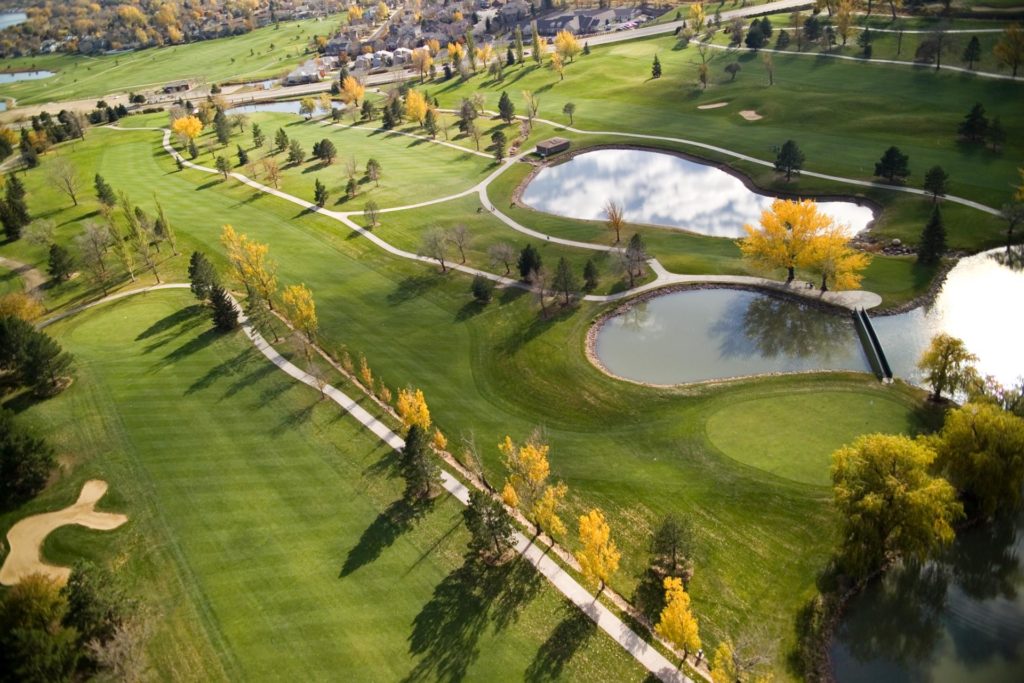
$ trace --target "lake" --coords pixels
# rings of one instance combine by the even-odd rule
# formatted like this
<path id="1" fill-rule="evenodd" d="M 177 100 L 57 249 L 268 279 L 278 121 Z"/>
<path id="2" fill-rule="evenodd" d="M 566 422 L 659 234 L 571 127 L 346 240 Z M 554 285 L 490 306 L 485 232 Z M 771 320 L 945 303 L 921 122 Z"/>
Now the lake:
<path id="1" fill-rule="evenodd" d="M 580 154 L 561 164 L 543 167 L 524 189 L 521 199 L 526 205 L 541 211 L 578 219 L 602 220 L 606 217 L 604 207 L 609 199 L 622 204 L 626 221 L 678 228 L 710 236 L 736 238 L 745 236 L 744 224 L 758 224 L 761 214 L 775 198 L 751 191 L 739 178 L 715 167 L 687 160 L 677 155 L 636 149 L 602 149 Z M 851 202 L 818 202 L 819 208 L 855 233 L 866 228 L 873 219 L 872 209 Z"/>
<path id="2" fill-rule="evenodd" d="M 47 78 L 55 75 L 54 72 L 43 70 L 37 70 L 35 71 L 5 72 L 0 72 L 0 84 L 8 83 L 27 80 L 35 80 Z"/>

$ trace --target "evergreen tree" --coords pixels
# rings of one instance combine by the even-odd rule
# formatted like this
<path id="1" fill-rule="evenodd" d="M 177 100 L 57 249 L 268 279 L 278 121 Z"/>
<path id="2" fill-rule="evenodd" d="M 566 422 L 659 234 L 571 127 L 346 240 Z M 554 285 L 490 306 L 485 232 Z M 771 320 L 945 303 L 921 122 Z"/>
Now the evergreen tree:
<path id="1" fill-rule="evenodd" d="M 0 510 L 8 510 L 32 498 L 43 489 L 51 472 L 56 465 L 56 461 L 53 450 L 44 440 L 15 420 L 15 414 L 7 410 L 0 409 Z"/>
<path id="2" fill-rule="evenodd" d="M 0 206 L 0 220 L 3 224 L 8 239 L 13 240 L 19 239 L 22 231 L 31 221 L 25 198 L 25 189 L 20 179 L 13 173 L 7 176 L 6 185 L 6 198 Z"/>
<path id="3" fill-rule="evenodd" d="M 239 165 L 243 166 L 248 163 L 249 159 L 248 155 L 245 149 L 238 145 L 237 148 L 237 156 Z"/>
<path id="4" fill-rule="evenodd" d="M 589 42 L 585 42 L 584 45 L 582 53 L 584 55 L 590 55 L 591 51 L 589 47 Z"/>
<path id="5" fill-rule="evenodd" d="M 191 291 L 199 301 L 204 302 L 210 300 L 213 287 L 219 284 L 219 278 L 212 264 L 202 252 L 194 251 L 191 256 L 188 271 Z"/>
<path id="6" fill-rule="evenodd" d="M 288 144 L 288 154 L 287 159 L 289 163 L 296 165 L 302 164 L 305 159 L 305 153 L 300 142 L 296 139 L 291 139 Z"/>
<path id="7" fill-rule="evenodd" d="M 949 176 L 940 166 L 936 165 L 931 168 L 926 172 L 923 187 L 927 191 L 933 195 L 933 202 L 937 200 L 937 197 L 946 193 L 948 184 Z"/>
<path id="8" fill-rule="evenodd" d="M 515 543 L 515 528 L 511 518 L 501 503 L 482 491 L 474 489 L 470 492 L 469 504 L 463 511 L 463 517 L 471 536 L 469 544 L 470 550 L 477 553 L 485 553 L 495 559 L 500 559 Z"/>
<path id="9" fill-rule="evenodd" d="M 438 119 L 433 108 L 427 110 L 424 121 L 424 128 L 431 138 L 435 138 L 439 129 Z"/>
<path id="10" fill-rule="evenodd" d="M 196 145 L 194 140 L 190 139 L 187 144 L 187 150 L 189 154 L 191 160 L 195 160 L 199 155 L 199 151 Z"/>
<path id="11" fill-rule="evenodd" d="M 493 287 L 492 281 L 488 278 L 478 274 L 472 279 L 471 290 L 475 300 L 481 304 L 485 304 L 489 303 L 492 297 Z"/>
<path id="12" fill-rule="evenodd" d="M 585 291 L 593 291 L 598 286 L 599 280 L 599 273 L 596 265 L 592 259 L 588 259 L 584 266 L 583 273 Z"/>
<path id="13" fill-rule="evenodd" d="M 979 39 L 977 36 L 973 36 L 970 40 L 965 48 L 961 59 L 968 64 L 968 69 L 974 70 L 974 65 L 981 57 L 981 47 Z"/>
<path id="14" fill-rule="evenodd" d="M 552 289 L 563 295 L 563 304 L 568 305 L 573 297 L 577 295 L 579 288 L 579 283 L 567 260 L 562 256 L 557 264 L 555 274 L 552 283 Z"/>
<path id="15" fill-rule="evenodd" d="M 277 153 L 283 152 L 289 145 L 289 138 L 283 128 L 279 128 L 275 135 L 275 145 Z"/>
<path id="16" fill-rule="evenodd" d="M 653 60 L 651 73 L 653 79 L 657 79 L 661 77 L 662 73 L 662 67 L 659 59 L 656 53 Z"/>
<path id="17" fill-rule="evenodd" d="M 515 116 L 515 106 L 507 92 L 503 90 L 499 99 L 498 109 L 501 119 L 507 123 L 512 123 Z"/>
<path id="18" fill-rule="evenodd" d="M 977 142 L 983 142 L 988 132 L 989 124 L 984 108 L 980 103 L 976 103 L 958 126 L 958 133 L 963 137 L 970 141 Z"/>
<path id="19" fill-rule="evenodd" d="M 400 461 L 400 470 L 406 483 L 404 494 L 404 499 L 408 502 L 413 502 L 427 497 L 438 475 L 437 467 L 431 462 L 427 432 L 418 424 L 412 424 L 405 439 L 405 445 L 401 452 Z"/>
<path id="20" fill-rule="evenodd" d="M 32 388 L 36 394 L 42 396 L 51 395 L 61 387 L 62 382 L 71 371 L 73 361 L 71 355 L 63 351 L 59 344 L 45 333 L 38 332 L 28 338 L 25 348 L 23 362 L 20 373 L 24 384 Z"/>
<path id="21" fill-rule="evenodd" d="M 875 176 L 881 177 L 891 182 L 898 180 L 902 181 L 911 174 L 908 166 L 909 156 L 900 152 L 899 148 L 892 146 L 884 152 L 879 162 L 876 162 L 874 172 Z"/>
<path id="22" fill-rule="evenodd" d="M 935 264 L 939 261 L 946 250 L 946 234 L 940 210 L 936 204 L 928 222 L 923 230 L 917 252 L 917 262 L 927 265 Z"/>
<path id="23" fill-rule="evenodd" d="M 390 107 L 383 107 L 382 123 L 381 126 L 384 130 L 390 130 L 394 128 L 396 124 L 392 110 Z"/>
<path id="24" fill-rule="evenodd" d="M 219 143 L 223 145 L 227 144 L 231 135 L 231 126 L 227 117 L 222 111 L 218 110 L 214 118 L 215 135 Z"/>
<path id="25" fill-rule="evenodd" d="M 70 279 L 74 265 L 74 261 L 70 252 L 66 248 L 56 243 L 50 244 L 48 260 L 48 271 L 51 277 L 56 280 L 66 280 Z"/>
<path id="26" fill-rule="evenodd" d="M 316 205 L 321 208 L 326 204 L 329 194 L 325 185 L 318 179 L 315 179 L 314 198 Z"/>
<path id="27" fill-rule="evenodd" d="M 805 159 L 804 155 L 794 140 L 787 140 L 781 148 L 778 154 L 774 165 L 776 170 L 781 173 L 785 173 L 787 182 L 791 179 L 792 174 L 797 173 L 801 170 Z"/>
<path id="28" fill-rule="evenodd" d="M 535 272 L 539 271 L 542 265 L 540 253 L 530 244 L 529 244 L 521 250 L 517 264 L 520 275 L 523 280 L 530 280 Z"/>
<path id="29" fill-rule="evenodd" d="M 113 189 L 98 172 L 94 177 L 94 182 L 97 198 L 100 203 L 107 207 L 112 207 L 116 205 L 117 199 Z"/>
<path id="30" fill-rule="evenodd" d="M 345 191 L 347 199 L 353 199 L 357 194 L 358 190 L 358 186 L 357 181 L 353 178 L 349 178 L 348 182 L 347 182 Z"/>
<path id="31" fill-rule="evenodd" d="M 254 147 L 258 149 L 262 148 L 265 142 L 265 137 L 258 123 L 253 123 L 252 130 L 252 139 Z"/>
<path id="32" fill-rule="evenodd" d="M 364 99 L 363 103 L 361 107 L 361 115 L 362 119 L 367 121 L 371 120 L 375 117 L 376 113 L 376 109 L 372 103 L 368 100 Z"/>
<path id="33" fill-rule="evenodd" d="M 766 38 L 759 22 L 755 20 L 751 25 L 745 37 L 745 43 L 747 47 L 756 50 L 760 49 L 764 45 Z"/>
<path id="34" fill-rule="evenodd" d="M 238 325 L 238 311 L 229 297 L 226 291 L 218 284 L 214 284 L 211 288 L 210 300 L 212 305 L 212 317 L 216 329 L 223 332 L 229 332 L 235 329 Z"/>
<path id="35" fill-rule="evenodd" d="M 319 144 L 316 155 L 325 165 L 330 165 L 337 156 L 337 149 L 334 143 L 329 139 L 322 139 Z"/>

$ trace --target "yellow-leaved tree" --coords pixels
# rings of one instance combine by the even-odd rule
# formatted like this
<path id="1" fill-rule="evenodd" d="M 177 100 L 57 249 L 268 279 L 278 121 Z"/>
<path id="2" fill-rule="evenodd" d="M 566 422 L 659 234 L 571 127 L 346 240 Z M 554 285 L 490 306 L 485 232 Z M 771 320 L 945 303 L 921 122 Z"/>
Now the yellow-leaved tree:
<path id="1" fill-rule="evenodd" d="M 704 7 L 702 2 L 698 2 L 691 5 L 689 11 L 689 23 L 694 32 L 699 33 L 704 26 L 706 18 Z"/>
<path id="2" fill-rule="evenodd" d="M 583 576 L 590 583 L 597 586 L 599 594 L 618 569 L 621 555 L 610 535 L 610 529 L 601 510 L 594 508 L 586 514 L 579 517 L 579 537 L 582 548 L 574 554 L 580 565 Z"/>
<path id="3" fill-rule="evenodd" d="M 415 90 L 409 90 L 406 95 L 405 102 L 405 112 L 408 119 L 413 120 L 422 125 L 427 113 L 427 103 L 423 94 Z"/>
<path id="4" fill-rule="evenodd" d="M 348 16 L 350 21 L 357 21 L 362 19 L 364 14 L 364 10 L 360 5 L 356 3 L 351 3 L 347 8 Z"/>
<path id="5" fill-rule="evenodd" d="M 577 37 L 567 30 L 561 30 L 556 35 L 554 41 L 555 51 L 565 60 L 572 62 L 576 56 L 582 52 L 582 47 Z"/>
<path id="6" fill-rule="evenodd" d="M 431 424 L 430 412 L 421 389 L 403 388 L 399 392 L 396 404 L 396 409 L 407 431 L 412 425 L 417 425 L 426 433 Z"/>
<path id="7" fill-rule="evenodd" d="M 550 63 L 551 68 L 559 75 L 561 81 L 564 79 L 564 58 L 558 53 L 556 52 L 551 54 Z"/>
<path id="8" fill-rule="evenodd" d="M 666 577 L 663 584 L 666 604 L 660 614 L 659 620 L 655 628 L 656 633 L 684 651 L 684 658 L 691 652 L 697 651 L 701 646 L 697 620 L 693 615 L 690 608 L 690 598 L 684 589 L 680 578 Z"/>
<path id="9" fill-rule="evenodd" d="M 455 42 L 450 42 L 447 46 L 448 57 L 452 65 L 457 67 L 462 61 L 465 55 L 465 51 L 461 43 Z"/>
<path id="10" fill-rule="evenodd" d="M 23 292 L 12 292 L 0 297 L 0 317 L 5 316 L 13 316 L 27 322 L 32 322 L 42 316 L 45 312 L 45 308 L 37 299 L 30 295 Z"/>
<path id="11" fill-rule="evenodd" d="M 412 64 L 416 69 L 420 76 L 421 83 L 423 82 L 433 63 L 433 54 L 429 48 L 425 47 L 421 47 L 412 51 Z M 432 41 L 436 44 L 436 40 Z"/>
<path id="12" fill-rule="evenodd" d="M 476 50 L 476 59 L 485 70 L 494 57 L 494 51 L 492 46 L 490 43 L 486 43 Z"/>
<path id="13" fill-rule="evenodd" d="M 795 279 L 795 270 L 806 266 L 811 262 L 816 241 L 832 227 L 832 218 L 818 210 L 816 202 L 809 200 L 796 201 L 777 199 L 762 214 L 759 228 L 749 225 L 743 226 L 748 236 L 738 242 L 744 256 L 760 267 L 769 269 L 782 268 L 787 269 L 787 283 Z"/>
<path id="14" fill-rule="evenodd" d="M 549 484 L 550 466 L 548 459 L 549 445 L 542 443 L 535 433 L 522 446 L 515 444 L 508 435 L 499 446 L 508 472 L 502 492 L 502 499 L 508 505 L 521 511 L 537 525 L 540 531 L 546 531 L 551 535 L 565 533 L 566 529 L 558 514 L 558 510 L 567 492 L 565 483 Z"/>
<path id="15" fill-rule="evenodd" d="M 231 225 L 223 225 L 221 241 L 227 252 L 227 256 L 234 269 L 240 283 L 263 299 L 269 308 L 273 311 L 273 296 L 277 290 L 276 265 L 268 259 L 269 247 L 265 244 L 251 240 L 244 234 L 237 233 Z"/>
<path id="16" fill-rule="evenodd" d="M 821 275 L 821 291 L 827 291 L 830 283 L 833 289 L 853 289 L 859 286 L 862 279 L 862 271 L 870 264 L 871 258 L 869 254 L 855 249 L 849 245 L 850 241 L 844 226 L 832 226 L 812 241 L 808 266 Z"/>
<path id="17" fill-rule="evenodd" d="M 190 115 L 176 119 L 171 126 L 173 132 L 177 135 L 184 139 L 193 140 L 202 132 L 203 124 L 198 117 Z"/>
<path id="18" fill-rule="evenodd" d="M 288 318 L 292 324 L 304 334 L 310 343 L 314 343 L 318 327 L 318 322 L 315 304 L 311 291 L 303 284 L 298 284 L 287 287 L 282 294 L 282 298 Z"/>
<path id="19" fill-rule="evenodd" d="M 359 80 L 353 76 L 347 76 L 342 83 L 342 91 L 341 96 L 343 101 L 357 107 L 363 98 L 365 92 L 365 88 Z"/>

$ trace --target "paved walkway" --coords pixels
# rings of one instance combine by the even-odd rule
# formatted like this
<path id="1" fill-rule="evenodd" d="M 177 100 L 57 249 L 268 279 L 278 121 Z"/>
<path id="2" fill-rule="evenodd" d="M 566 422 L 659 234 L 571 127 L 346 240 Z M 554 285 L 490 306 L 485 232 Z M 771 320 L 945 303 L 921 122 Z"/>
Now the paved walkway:
<path id="1" fill-rule="evenodd" d="M 577 606 L 645 668 L 662 681 L 673 683 L 693 683 L 691 679 L 682 674 L 675 665 L 642 638 L 547 555 L 547 549 L 536 545 L 522 533 L 516 532 L 516 548 L 556 589 Z M 325 395 L 353 417 L 387 445 L 396 450 L 404 448 L 404 440 L 345 393 L 331 385 L 321 385 L 320 381 L 283 357 L 250 323 L 244 314 L 240 313 L 240 323 L 245 334 L 259 351 L 277 367 L 291 377 Z M 189 289 L 189 285 L 182 283 L 167 283 L 121 292 L 64 312 L 43 322 L 42 327 L 93 307 L 137 294 L 166 289 Z M 469 501 L 469 489 L 449 472 L 441 469 L 442 486 L 465 506 Z"/>
<path id="2" fill-rule="evenodd" d="M 25 292 L 31 294 L 38 292 L 48 279 L 47 275 L 30 265 L 7 257 L 0 256 L 0 266 L 8 269 L 14 272 L 23 279 Z"/>

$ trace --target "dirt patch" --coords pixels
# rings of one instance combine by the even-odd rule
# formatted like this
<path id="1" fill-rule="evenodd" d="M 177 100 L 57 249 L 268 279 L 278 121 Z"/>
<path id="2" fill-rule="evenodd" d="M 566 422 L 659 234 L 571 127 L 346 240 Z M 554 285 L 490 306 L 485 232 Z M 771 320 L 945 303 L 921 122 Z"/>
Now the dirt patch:
<path id="1" fill-rule="evenodd" d="M 13 585 L 30 574 L 41 573 L 61 584 L 66 583 L 70 575 L 70 568 L 46 564 L 41 557 L 42 546 L 47 536 L 56 529 L 62 526 L 74 524 L 97 530 L 111 530 L 121 526 L 128 521 L 127 515 L 99 512 L 94 509 L 96 504 L 109 488 L 107 482 L 100 480 L 89 480 L 84 484 L 77 501 L 72 505 L 61 510 L 30 516 L 13 525 L 7 535 L 10 551 L 0 570 L 0 584 Z"/>
<path id="2" fill-rule="evenodd" d="M 759 120 L 763 118 L 763 116 L 759 114 L 754 110 L 743 110 L 738 114 L 748 121 L 754 121 Z"/>
<path id="3" fill-rule="evenodd" d="M 704 110 L 715 109 L 727 106 L 730 103 L 726 102 L 719 102 L 715 103 L 711 103 L 697 106 L 697 110 Z"/>

